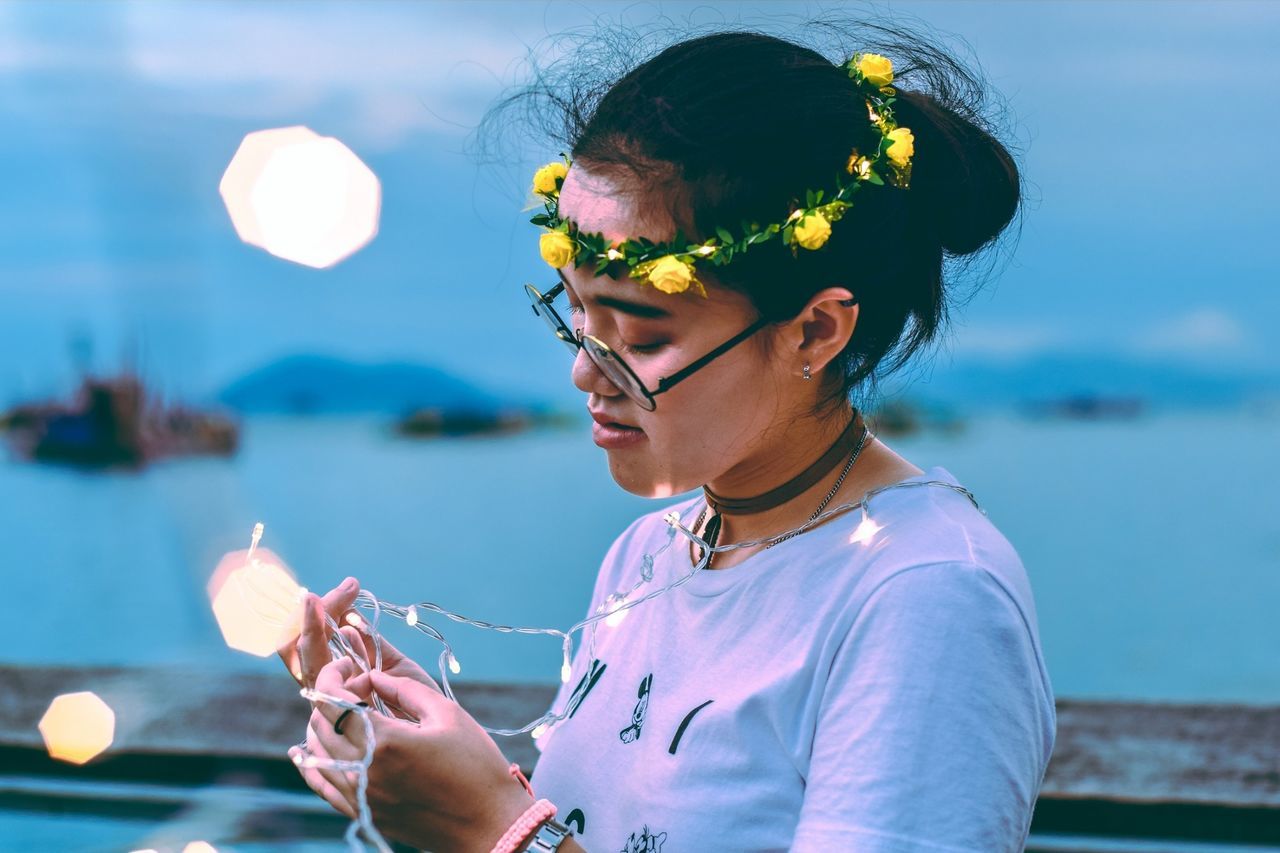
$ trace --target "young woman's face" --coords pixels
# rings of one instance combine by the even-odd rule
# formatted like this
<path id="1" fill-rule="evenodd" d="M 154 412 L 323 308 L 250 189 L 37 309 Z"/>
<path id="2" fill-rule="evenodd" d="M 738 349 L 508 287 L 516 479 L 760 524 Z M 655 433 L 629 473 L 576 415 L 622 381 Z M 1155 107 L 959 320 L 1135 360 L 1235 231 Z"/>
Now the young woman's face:
<path id="1" fill-rule="evenodd" d="M 656 398 L 656 410 L 647 412 L 607 379 L 581 349 L 572 368 L 573 383 L 588 395 L 586 408 L 615 422 L 640 430 L 612 447 L 597 425 L 592 433 L 607 452 L 612 476 L 628 492 L 647 497 L 667 497 L 716 481 L 729 470 L 749 476 L 754 454 L 775 441 L 791 402 L 780 393 L 797 367 L 766 358 L 761 338 L 771 333 L 767 326 Z M 564 319 L 574 329 L 599 338 L 623 358 L 652 392 L 662 378 L 676 373 L 751 325 L 759 316 L 745 296 L 708 284 L 706 299 L 691 290 L 671 295 L 630 278 L 595 277 L 589 264 L 575 270 L 571 263 L 560 270 L 572 313 Z M 676 230 L 671 220 L 655 220 L 618 179 L 573 165 L 563 183 L 559 211 L 586 232 L 601 232 L 612 241 L 639 236 L 665 242 Z"/>

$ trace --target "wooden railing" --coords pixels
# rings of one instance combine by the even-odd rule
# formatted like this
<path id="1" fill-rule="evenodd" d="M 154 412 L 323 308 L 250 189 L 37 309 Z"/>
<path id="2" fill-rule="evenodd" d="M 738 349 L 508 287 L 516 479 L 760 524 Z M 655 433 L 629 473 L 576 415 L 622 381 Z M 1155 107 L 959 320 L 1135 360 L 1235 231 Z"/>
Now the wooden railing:
<path id="1" fill-rule="evenodd" d="M 0 666 L 0 807 L 48 809 L 50 798 L 79 797 L 82 808 L 114 815 L 135 814 L 164 819 L 187 791 L 234 785 L 309 793 L 284 751 L 302 738 L 310 708 L 286 673 L 250 674 L 164 668 L 44 668 Z M 1148 704 L 1060 699 L 1057 742 L 1033 820 L 1032 833 L 1280 844 L 1280 706 Z M 117 711 L 116 738 L 110 750 L 83 767 L 73 766 L 47 757 L 37 723 L 55 694 L 82 690 L 93 690 Z M 460 682 L 454 685 L 460 701 L 480 722 L 491 727 L 515 728 L 539 717 L 552 701 L 555 687 Z M 340 830 L 345 822 L 315 798 L 313 808 L 301 809 L 288 832 L 320 835 Z M 536 780 L 536 752 L 528 736 L 498 739 L 503 752 Z M 104 785 L 122 782 L 148 785 L 148 797 L 109 795 Z M 261 838 L 281 829 L 259 824 L 252 830 Z"/>

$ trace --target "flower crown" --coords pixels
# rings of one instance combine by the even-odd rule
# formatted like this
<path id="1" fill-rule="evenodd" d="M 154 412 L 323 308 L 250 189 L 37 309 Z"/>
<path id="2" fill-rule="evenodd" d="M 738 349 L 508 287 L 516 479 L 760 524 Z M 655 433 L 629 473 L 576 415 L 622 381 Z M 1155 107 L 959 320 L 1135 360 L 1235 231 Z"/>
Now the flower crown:
<path id="1" fill-rule="evenodd" d="M 864 95 L 870 120 L 881 136 L 871 157 L 853 149 L 843 170 L 853 178 L 848 183 L 837 173 L 835 190 L 827 197 L 823 190 L 806 190 L 805 205 L 795 208 L 784 221 L 763 226 L 743 221 L 739 237 L 721 226 L 715 229 L 716 235 L 701 243 L 689 243 L 678 230 L 673 240 L 659 244 L 642 238 L 610 243 L 601 233 L 586 233 L 558 214 L 559 193 L 571 162 L 567 156 L 539 168 L 533 177 L 532 192 L 543 200 L 546 210 L 529 220 L 545 229 L 540 239 L 540 255 L 550 266 L 558 269 L 573 261 L 575 269 L 591 261 L 598 276 L 614 263 L 625 263 L 630 277 L 666 293 L 679 293 L 692 288 L 705 297 L 706 290 L 696 277 L 694 266 L 700 261 L 723 267 L 754 245 L 768 241 L 777 233 L 796 255 L 798 247 L 816 251 L 828 241 L 832 223 L 839 220 L 864 183 L 908 188 L 915 141 L 910 130 L 896 125 L 891 107 L 895 99 L 892 62 L 879 54 L 856 54 L 843 66 Z"/>

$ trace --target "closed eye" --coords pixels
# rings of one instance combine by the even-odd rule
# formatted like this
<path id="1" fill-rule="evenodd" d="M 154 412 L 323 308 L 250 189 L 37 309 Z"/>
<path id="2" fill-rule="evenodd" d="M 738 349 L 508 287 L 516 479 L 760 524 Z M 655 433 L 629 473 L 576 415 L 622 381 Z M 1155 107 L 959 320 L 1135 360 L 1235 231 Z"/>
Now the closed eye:
<path id="1" fill-rule="evenodd" d="M 646 354 L 655 352 L 665 346 L 666 342 L 658 342 L 651 344 L 623 344 L 622 348 L 624 352 L 632 354 Z"/>
<path id="2" fill-rule="evenodd" d="M 636 355 L 652 354 L 668 344 L 664 341 L 644 344 L 631 344 L 623 343 L 620 348 L 624 353 Z M 569 302 L 568 307 L 572 327 L 578 327 L 577 320 L 586 313 L 580 304 Z"/>

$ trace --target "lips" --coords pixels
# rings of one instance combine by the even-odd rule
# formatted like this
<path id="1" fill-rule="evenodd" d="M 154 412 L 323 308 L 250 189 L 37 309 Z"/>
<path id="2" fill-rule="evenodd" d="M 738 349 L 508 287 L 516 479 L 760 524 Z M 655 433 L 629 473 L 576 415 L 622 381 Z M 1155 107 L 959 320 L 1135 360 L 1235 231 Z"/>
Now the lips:
<path id="1" fill-rule="evenodd" d="M 621 429 L 626 429 L 638 431 L 643 431 L 637 426 L 620 421 L 611 416 L 606 413 L 593 410 L 589 410 L 593 420 L 598 424 L 605 426 Z"/>

